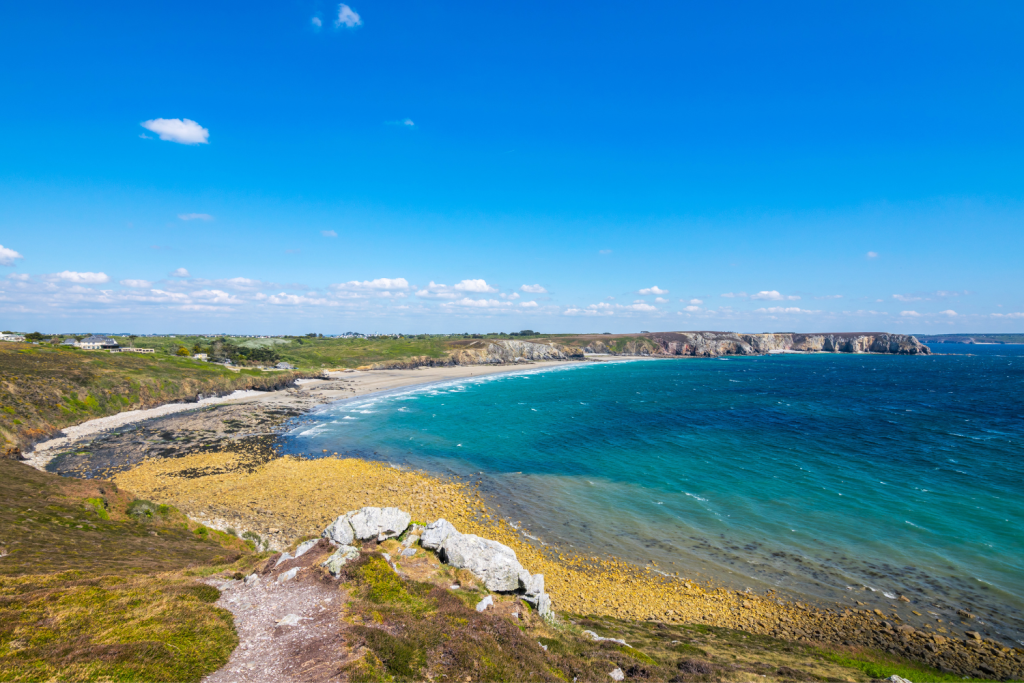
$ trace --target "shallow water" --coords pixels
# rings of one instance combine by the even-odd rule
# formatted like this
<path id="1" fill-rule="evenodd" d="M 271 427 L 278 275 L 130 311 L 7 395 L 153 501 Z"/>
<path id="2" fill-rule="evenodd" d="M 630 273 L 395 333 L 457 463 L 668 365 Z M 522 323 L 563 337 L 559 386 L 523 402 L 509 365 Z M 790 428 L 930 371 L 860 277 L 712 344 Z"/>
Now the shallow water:
<path id="1" fill-rule="evenodd" d="M 811 600 L 891 604 L 900 593 L 915 601 L 915 609 L 948 619 L 960 607 L 979 615 L 983 632 L 1024 641 L 1024 497 L 1024 347 L 934 345 L 935 351 L 977 355 L 915 357 L 827 354 L 589 364 L 448 382 L 354 399 L 323 407 L 284 439 L 288 450 L 295 453 L 348 452 L 476 478 L 501 506 L 500 511 L 543 541 L 644 562 L 654 559 L 662 570 L 737 587 L 773 588 Z"/>

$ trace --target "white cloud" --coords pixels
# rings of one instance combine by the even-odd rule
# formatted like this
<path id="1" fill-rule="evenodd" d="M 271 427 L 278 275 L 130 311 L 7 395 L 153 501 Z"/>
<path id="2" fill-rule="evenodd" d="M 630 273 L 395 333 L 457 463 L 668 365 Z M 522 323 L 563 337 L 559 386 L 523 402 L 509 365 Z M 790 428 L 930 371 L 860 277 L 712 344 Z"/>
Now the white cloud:
<path id="1" fill-rule="evenodd" d="M 1006 314 L 996 313 L 991 314 L 992 317 L 999 318 L 1008 318 L 1013 319 L 1024 318 L 1024 312 L 1015 312 Z"/>
<path id="2" fill-rule="evenodd" d="M 504 299 L 513 300 L 520 299 L 520 293 L 514 293 L 510 294 L 502 293 L 499 296 Z"/>
<path id="3" fill-rule="evenodd" d="M 922 315 L 921 314 L 915 311 L 911 310 L 907 311 L 902 311 L 900 315 L 904 317 L 919 317 Z"/>
<path id="4" fill-rule="evenodd" d="M 337 18 L 335 24 L 336 28 L 343 25 L 349 28 L 353 28 L 362 24 L 361 17 L 346 4 L 340 4 Z"/>
<path id="5" fill-rule="evenodd" d="M 170 277 L 185 278 L 191 277 L 189 271 L 185 268 L 179 268 L 170 273 Z"/>
<path id="6" fill-rule="evenodd" d="M 454 286 L 453 289 L 457 291 L 479 293 L 488 293 L 497 292 L 498 290 L 488 285 L 484 279 L 468 279 L 462 281 Z"/>
<path id="7" fill-rule="evenodd" d="M 535 301 L 524 301 L 519 304 L 520 307 L 525 308 L 534 308 L 538 307 L 538 303 Z"/>
<path id="8" fill-rule="evenodd" d="M 601 249 L 603 250 L 599 250 L 599 254 L 605 255 L 613 253 L 611 249 Z"/>
<path id="9" fill-rule="evenodd" d="M 417 296 L 427 298 L 453 299 L 458 298 L 459 295 L 453 292 L 449 286 L 435 283 L 432 280 L 427 287 L 420 289 L 416 293 Z"/>
<path id="10" fill-rule="evenodd" d="M 878 258 L 880 254 L 874 251 L 870 251 L 866 253 L 866 258 L 871 259 Z"/>
<path id="11" fill-rule="evenodd" d="M 8 279 L 18 281 L 28 281 L 31 277 L 27 274 L 12 273 L 8 275 Z"/>
<path id="12" fill-rule="evenodd" d="M 185 221 L 198 220 L 209 221 L 213 220 L 213 216 L 209 214 L 203 213 L 189 213 L 187 214 L 179 214 L 178 217 L 181 220 Z"/>
<path id="13" fill-rule="evenodd" d="M 335 238 L 338 236 L 336 231 L 332 230 L 322 230 L 321 235 L 325 237 Z"/>
<path id="14" fill-rule="evenodd" d="M 939 311 L 939 315 L 941 315 L 949 317 L 957 317 L 958 315 L 955 311 L 950 309 L 950 310 Z"/>
<path id="15" fill-rule="evenodd" d="M 756 294 L 751 296 L 751 300 L 766 300 L 771 301 L 794 300 L 799 300 L 801 296 L 792 296 L 794 295 L 787 296 L 781 295 L 777 290 L 772 290 L 770 291 L 761 291 Z"/>
<path id="16" fill-rule="evenodd" d="M 828 300 L 839 299 L 843 298 L 843 295 L 824 295 L 826 296 L 814 297 L 814 298 L 818 300 Z"/>
<path id="17" fill-rule="evenodd" d="M 914 297 L 909 295 L 895 294 L 891 297 L 902 302 L 910 302 L 917 301 L 921 300 L 921 297 Z"/>
<path id="18" fill-rule="evenodd" d="M 663 295 L 668 293 L 668 290 L 661 289 L 657 286 L 651 287 L 638 290 L 638 294 L 645 295 Z"/>
<path id="19" fill-rule="evenodd" d="M 54 277 L 64 281 L 80 284 L 99 284 L 109 282 L 110 280 L 109 276 L 101 272 L 86 272 L 64 271 L 59 273 L 54 274 Z"/>
<path id="20" fill-rule="evenodd" d="M 415 124 L 411 119 L 407 118 L 402 123 L 402 125 L 410 127 L 414 127 L 416 125 Z"/>
<path id="21" fill-rule="evenodd" d="M 520 287 L 520 290 L 527 293 L 542 294 L 548 291 L 542 286 L 538 284 L 530 285 L 525 284 Z"/>
<path id="22" fill-rule="evenodd" d="M 692 298 L 694 299 L 690 299 L 688 303 L 692 305 L 700 305 L 704 303 L 702 299 Z M 684 300 L 679 300 L 682 301 Z"/>
<path id="23" fill-rule="evenodd" d="M 120 281 L 120 285 L 132 288 L 149 288 L 153 285 L 150 281 L 138 279 L 126 279 Z"/>
<path id="24" fill-rule="evenodd" d="M 208 304 L 240 304 L 244 302 L 235 296 L 221 290 L 199 290 L 191 293 L 191 297 L 204 301 Z"/>
<path id="25" fill-rule="evenodd" d="M 683 310 L 689 312 L 698 312 L 702 310 L 701 306 L 695 305 L 689 305 L 683 308 Z"/>
<path id="26" fill-rule="evenodd" d="M 410 286 L 408 282 L 405 278 L 378 278 L 370 281 L 351 281 L 344 283 L 331 285 L 331 288 L 340 291 L 372 292 L 408 290 Z"/>
<path id="27" fill-rule="evenodd" d="M 157 134 L 161 140 L 170 141 L 182 144 L 208 144 L 209 130 L 204 128 L 194 121 L 189 119 L 166 119 L 161 118 L 146 121 L 139 125 Z"/>
<path id="28" fill-rule="evenodd" d="M 819 313 L 822 311 L 802 309 L 798 307 L 769 307 L 756 309 L 755 313 L 770 314 L 814 314 Z"/>
<path id="29" fill-rule="evenodd" d="M 746 292 L 742 292 L 734 293 L 730 292 L 728 293 L 721 294 L 721 297 L 726 298 L 745 298 L 748 296 Z"/>
<path id="30" fill-rule="evenodd" d="M 236 277 L 223 280 L 217 280 L 218 283 L 231 288 L 239 290 L 246 290 L 251 291 L 265 286 L 265 283 L 259 280 L 242 277 Z"/>
<path id="31" fill-rule="evenodd" d="M 12 249 L 0 245 L 0 265 L 5 266 L 13 266 L 16 260 L 25 258 L 20 253 Z"/>
<path id="32" fill-rule="evenodd" d="M 312 17 L 311 19 L 311 23 L 314 27 L 319 28 L 322 26 L 322 20 L 318 17 Z"/>
<path id="33" fill-rule="evenodd" d="M 273 305 L 291 305 L 295 306 L 302 305 L 326 305 L 330 306 L 338 304 L 327 299 L 288 294 L 281 291 L 281 293 L 267 297 L 266 301 Z"/>
<path id="34" fill-rule="evenodd" d="M 602 303 L 592 304 L 584 308 L 571 307 L 565 310 L 565 315 L 583 315 L 587 316 L 608 315 L 613 315 L 617 312 L 654 312 L 658 310 L 655 306 L 640 301 L 627 305 Z"/>
<path id="35" fill-rule="evenodd" d="M 663 297 L 658 297 L 654 300 L 658 303 L 668 303 L 668 299 L 662 298 Z"/>
<path id="36" fill-rule="evenodd" d="M 442 305 L 447 306 L 454 306 L 474 308 L 498 308 L 511 306 L 512 302 L 505 302 L 493 299 L 472 299 L 465 297 L 457 301 L 449 302 Z"/>

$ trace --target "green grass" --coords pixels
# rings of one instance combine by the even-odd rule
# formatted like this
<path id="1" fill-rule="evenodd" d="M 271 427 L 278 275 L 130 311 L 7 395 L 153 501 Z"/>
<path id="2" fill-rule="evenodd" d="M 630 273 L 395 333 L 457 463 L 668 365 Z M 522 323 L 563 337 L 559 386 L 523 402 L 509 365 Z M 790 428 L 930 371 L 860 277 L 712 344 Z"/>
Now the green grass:
<path id="1" fill-rule="evenodd" d="M 962 677 L 951 673 L 944 673 L 923 665 L 877 651 L 860 651 L 856 655 L 826 651 L 821 651 L 821 655 L 827 659 L 840 665 L 859 670 L 872 678 L 883 679 L 896 675 L 917 683 L 960 683 L 985 680 Z"/>
<path id="2" fill-rule="evenodd" d="M 196 681 L 225 664 L 237 641 L 231 614 L 214 606 L 220 591 L 195 580 L 200 577 L 249 568 L 264 556 L 252 554 L 246 541 L 193 523 L 173 507 L 136 499 L 109 481 L 60 478 L 10 460 L 0 460 L 0 529 L 7 554 L 0 563 L 0 681 Z"/>
<path id="3" fill-rule="evenodd" d="M 239 389 L 265 389 L 276 388 L 309 373 L 293 372 L 266 373 L 252 368 L 235 371 L 219 365 L 168 355 L 111 354 L 103 352 L 25 344 L 5 343 L 0 346 L 0 439 L 5 448 L 16 447 L 23 449 L 65 427 L 127 410 L 150 407 L 174 400 L 193 399 L 199 394 L 227 393 Z"/>

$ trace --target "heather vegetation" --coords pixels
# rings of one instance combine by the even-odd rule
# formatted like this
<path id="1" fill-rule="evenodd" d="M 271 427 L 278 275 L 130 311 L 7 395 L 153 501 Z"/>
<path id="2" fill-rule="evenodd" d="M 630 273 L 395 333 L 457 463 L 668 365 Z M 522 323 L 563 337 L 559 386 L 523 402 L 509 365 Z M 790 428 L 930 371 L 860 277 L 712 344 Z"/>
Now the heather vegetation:
<path id="1" fill-rule="evenodd" d="M 0 461 L 0 681 L 68 680 L 195 681 L 223 665 L 238 642 L 230 613 L 213 605 L 220 592 L 196 579 L 208 573 L 245 570 L 259 560 L 253 544 L 192 522 L 174 508 L 138 501 L 109 481 L 63 479 L 6 459 Z"/>
<path id="2" fill-rule="evenodd" d="M 7 453 L 22 450 L 68 426 L 123 411 L 151 407 L 175 400 L 195 400 L 198 395 L 222 394 L 241 389 L 271 389 L 281 387 L 306 374 L 299 372 L 266 373 L 256 369 L 235 369 L 182 357 L 162 354 L 112 354 L 101 351 L 85 351 L 73 348 L 15 343 L 0 344 L 0 442 Z"/>

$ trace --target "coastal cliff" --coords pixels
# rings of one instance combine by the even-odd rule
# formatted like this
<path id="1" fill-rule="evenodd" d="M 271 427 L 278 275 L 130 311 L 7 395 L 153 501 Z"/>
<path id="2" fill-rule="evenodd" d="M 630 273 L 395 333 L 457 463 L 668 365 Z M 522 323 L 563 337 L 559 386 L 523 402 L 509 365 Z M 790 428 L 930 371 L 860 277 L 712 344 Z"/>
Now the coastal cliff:
<path id="1" fill-rule="evenodd" d="M 539 343 L 516 340 L 508 340 L 480 341 L 474 340 L 467 343 L 456 342 L 446 356 L 437 358 L 425 356 L 415 356 L 403 359 L 380 362 L 358 368 L 362 370 L 405 369 L 420 367 L 439 367 L 461 365 L 507 364 L 514 363 L 559 360 L 584 360 L 584 350 L 577 346 L 555 343 Z"/>
<path id="2" fill-rule="evenodd" d="M 885 333 L 787 333 L 745 334 L 726 332 L 666 332 L 637 335 L 590 335 L 530 342 L 518 340 L 468 340 L 464 342 L 454 342 L 446 355 L 441 357 L 415 356 L 361 366 L 361 370 L 401 369 L 466 365 L 508 364 L 558 360 L 583 360 L 586 354 L 625 356 L 667 357 L 676 356 L 713 357 L 732 355 L 761 355 L 774 352 L 793 351 L 835 353 L 874 353 L 908 355 L 928 355 L 931 351 L 913 336 Z"/>
<path id="3" fill-rule="evenodd" d="M 742 334 L 727 332 L 667 332 L 650 334 L 627 340 L 612 340 L 611 345 L 598 338 L 588 340 L 584 348 L 584 353 L 626 356 L 683 356 L 716 357 L 726 355 L 758 355 L 781 351 L 826 352 L 831 353 L 876 353 L 906 355 L 929 355 L 931 350 L 912 336 L 886 333 L 812 333 L 802 334 L 790 333 Z"/>

